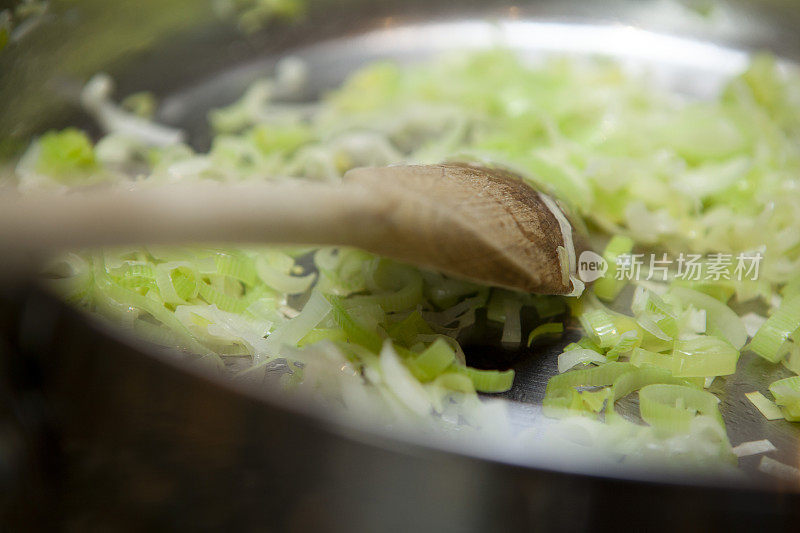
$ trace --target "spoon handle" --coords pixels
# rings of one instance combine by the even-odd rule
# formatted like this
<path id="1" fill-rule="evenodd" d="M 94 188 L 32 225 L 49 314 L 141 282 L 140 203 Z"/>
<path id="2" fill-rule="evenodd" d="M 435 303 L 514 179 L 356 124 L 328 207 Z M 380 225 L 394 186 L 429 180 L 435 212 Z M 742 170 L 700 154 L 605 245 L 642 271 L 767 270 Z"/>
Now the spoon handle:
<path id="1" fill-rule="evenodd" d="M 30 268 L 31 262 L 58 251 L 111 245 L 198 243 L 212 244 L 225 242 L 328 245 L 332 244 L 357 246 L 369 249 L 373 243 L 385 238 L 390 202 L 356 184 L 341 184 L 274 182 L 259 184 L 206 184 L 176 185 L 128 191 L 98 190 L 78 194 L 14 196 L 0 197 L 0 271 L 19 271 L 21 267 Z"/>

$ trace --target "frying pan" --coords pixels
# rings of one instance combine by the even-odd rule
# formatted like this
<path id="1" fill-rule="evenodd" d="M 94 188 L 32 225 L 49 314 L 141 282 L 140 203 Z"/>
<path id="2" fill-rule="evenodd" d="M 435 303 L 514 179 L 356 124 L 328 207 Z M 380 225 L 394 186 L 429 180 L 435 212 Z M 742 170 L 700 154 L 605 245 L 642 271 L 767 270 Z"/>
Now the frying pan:
<path id="1" fill-rule="evenodd" d="M 165 351 L 156 351 L 95 318 L 71 308 L 31 280 L 5 280 L 0 291 L 0 521 L 13 530 L 60 529 L 72 530 L 215 529 L 254 531 L 506 531 L 515 529 L 576 530 L 619 528 L 698 531 L 767 528 L 796 531 L 800 513 L 800 486 L 754 475 L 725 479 L 557 460 L 545 455 L 524 460 L 495 450 L 393 432 L 341 418 L 272 390 L 224 380 Z M 304 19 L 268 21 L 261 31 L 248 35 L 201 0 L 52 1 L 44 14 L 17 22 L 10 45 L 0 53 L 0 148 L 6 156 L 20 150 L 37 131 L 72 124 L 94 128 L 75 106 L 77 92 L 88 77 L 101 69 L 116 77 L 121 95 L 151 89 L 162 101 L 159 120 L 186 128 L 193 146 L 202 149 L 210 142 L 203 122 L 207 109 L 234 100 L 249 83 L 270 70 L 279 56 L 291 51 L 310 63 L 310 92 L 296 96 L 308 100 L 338 83 L 357 66 L 382 57 L 410 63 L 449 49 L 489 47 L 499 33 L 507 46 L 533 56 L 549 53 L 600 54 L 653 71 L 657 81 L 677 92 L 700 98 L 712 94 L 721 79 L 742 67 L 747 51 L 769 48 L 789 61 L 800 57 L 799 10 L 795 2 L 524 2 L 310 1 Z M 741 395 L 783 376 L 775 369 L 745 354 L 738 373 L 718 388 L 732 444 L 767 437 L 779 448 L 777 459 L 797 466 L 800 430 L 789 422 L 766 422 Z M 547 380 L 554 372 L 559 345 L 531 353 L 502 353 L 479 335 L 465 348 L 472 358 L 500 357 L 516 367 L 518 378 L 507 396 L 534 423 L 547 423 L 537 412 Z M 743 470 L 754 470 L 754 461 L 742 460 Z M 580 336 L 573 326 L 564 343 Z"/>

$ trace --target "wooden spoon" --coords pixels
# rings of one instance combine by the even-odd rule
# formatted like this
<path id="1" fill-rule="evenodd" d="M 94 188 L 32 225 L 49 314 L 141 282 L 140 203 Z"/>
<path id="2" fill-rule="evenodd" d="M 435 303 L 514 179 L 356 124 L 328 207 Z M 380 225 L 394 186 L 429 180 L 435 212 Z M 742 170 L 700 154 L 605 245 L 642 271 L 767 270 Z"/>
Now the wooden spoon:
<path id="1" fill-rule="evenodd" d="M 574 289 L 563 264 L 570 252 L 574 275 L 574 251 L 569 251 L 572 226 L 554 201 L 525 184 L 519 177 L 503 170 L 460 164 L 358 168 L 347 173 L 341 185 L 297 181 L 250 184 L 187 184 L 137 188 L 133 190 L 98 190 L 62 195 L 31 195 L 0 198 L 0 250 L 7 273 L 60 250 L 128 244 L 220 243 L 224 242 L 290 244 L 347 245 L 486 284 L 542 294 L 568 294 Z M 581 233 L 572 237 L 579 251 L 585 242 Z"/>

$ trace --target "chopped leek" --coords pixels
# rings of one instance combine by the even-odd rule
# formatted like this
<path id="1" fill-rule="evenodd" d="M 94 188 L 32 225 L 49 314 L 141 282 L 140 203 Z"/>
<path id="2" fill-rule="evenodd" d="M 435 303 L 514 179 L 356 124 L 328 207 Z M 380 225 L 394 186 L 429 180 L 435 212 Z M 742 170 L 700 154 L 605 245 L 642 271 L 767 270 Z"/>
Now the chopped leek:
<path id="1" fill-rule="evenodd" d="M 581 363 L 607 363 L 607 358 L 599 353 L 589 349 L 577 349 L 564 352 L 558 356 L 558 372 L 563 373 Z"/>
<path id="2" fill-rule="evenodd" d="M 786 358 L 782 362 L 785 367 L 792 372 L 796 374 L 800 375 L 800 347 L 794 343 L 792 345 Z"/>
<path id="3" fill-rule="evenodd" d="M 402 363 L 392 346 L 391 342 L 387 340 L 380 351 L 380 360 L 384 381 L 391 392 L 395 394 L 401 402 L 418 415 L 427 415 L 430 411 L 432 406 L 421 384 Z"/>
<path id="4" fill-rule="evenodd" d="M 456 361 L 455 352 L 447 342 L 440 338 L 435 341 L 421 353 L 408 363 L 410 370 L 419 380 L 424 382 L 433 380 L 441 374 Z"/>
<path id="5" fill-rule="evenodd" d="M 778 450 L 768 439 L 761 439 L 763 440 L 745 442 L 733 448 L 732 451 L 737 457 L 742 457 L 766 453 Z"/>
<path id="6" fill-rule="evenodd" d="M 711 337 L 700 337 L 690 340 L 677 342 L 675 350 L 670 354 L 657 353 L 639 348 L 634 349 L 631 356 L 631 363 L 637 366 L 655 366 L 669 371 L 672 376 L 689 378 L 696 377 L 713 377 L 721 375 L 729 375 L 735 372 L 739 352 L 722 340 Z"/>
<path id="7" fill-rule="evenodd" d="M 754 391 L 749 393 L 745 393 L 745 397 L 756 407 L 767 420 L 777 420 L 783 418 L 783 414 L 778 406 L 767 398 L 761 393 L 757 391 Z"/>
<path id="8" fill-rule="evenodd" d="M 762 456 L 761 460 L 758 467 L 759 471 L 775 477 L 783 479 L 795 483 L 800 482 L 800 469 L 780 462 L 767 456 Z"/>
<path id="9" fill-rule="evenodd" d="M 494 370 L 481 370 L 469 367 L 465 367 L 457 366 L 456 370 L 470 378 L 476 391 L 490 393 L 498 393 L 507 391 L 511 388 L 515 375 L 513 370 L 500 371 Z"/>
<path id="10" fill-rule="evenodd" d="M 707 330 L 709 334 L 721 337 L 729 342 L 737 350 L 743 347 L 747 339 L 747 333 L 740 319 L 729 307 L 712 297 L 685 287 L 673 286 L 670 291 L 679 301 L 686 305 L 690 305 L 706 311 L 707 325 Z"/>
<path id="11" fill-rule="evenodd" d="M 790 348 L 790 338 L 800 327 L 800 295 L 784 300 L 772 316 L 758 329 L 749 345 L 749 349 L 764 358 L 773 363 L 777 362 L 787 354 Z"/>
<path id="12" fill-rule="evenodd" d="M 557 322 L 549 322 L 547 323 L 541 324 L 532 330 L 528 337 L 527 344 L 529 347 L 540 339 L 547 338 L 558 338 L 563 334 L 564 328 L 563 323 Z"/>
<path id="13" fill-rule="evenodd" d="M 739 358 L 739 351 L 726 341 L 712 336 L 700 336 L 689 339 L 676 341 L 672 356 L 676 362 L 676 367 L 672 374 L 677 377 L 706 377 L 730 375 L 735 373 L 737 362 Z"/>
<path id="14" fill-rule="evenodd" d="M 698 414 L 711 417 L 722 424 L 722 419 L 717 407 L 719 399 L 711 393 L 685 386 L 668 384 L 653 384 L 643 387 L 639 392 L 639 400 L 642 419 L 651 425 L 669 432 L 686 432 L 689 427 L 690 420 Z"/>
<path id="15" fill-rule="evenodd" d="M 587 369 L 581 369 L 563 373 L 552 377 L 548 382 L 543 403 L 543 410 L 546 415 L 556 417 L 563 417 L 571 411 L 580 411 L 585 409 L 584 403 L 575 387 L 594 387 L 611 385 L 620 376 L 636 368 L 631 363 L 609 362 L 598 367 Z"/>
<path id="16" fill-rule="evenodd" d="M 74 128 L 68 128 L 60 132 L 52 131 L 43 135 L 37 142 L 39 153 L 36 170 L 41 173 L 57 179 L 65 183 L 74 185 L 92 177 L 90 173 L 98 169 L 93 146 L 91 141 L 85 133 Z"/>
<path id="17" fill-rule="evenodd" d="M 579 318 L 584 329 L 592 340 L 602 348 L 609 348 L 615 346 L 620 340 L 621 335 L 626 332 L 637 329 L 636 325 L 630 318 L 619 315 L 616 315 L 604 309 L 596 309 L 582 314 Z"/>
<path id="18" fill-rule="evenodd" d="M 609 267 L 604 276 L 595 281 L 593 288 L 596 295 L 601 299 L 605 301 L 610 301 L 616 298 L 625 285 L 625 279 L 617 279 L 617 260 L 620 255 L 631 253 L 634 244 L 633 240 L 628 237 L 619 235 L 615 235 L 608 243 L 603 253 L 603 257 Z"/>
<path id="19" fill-rule="evenodd" d="M 800 421 L 800 375 L 776 381 L 769 386 L 770 391 L 774 397 L 776 402 L 780 407 L 785 418 L 790 421 Z"/>
<path id="20" fill-rule="evenodd" d="M 337 297 L 331 296 L 328 301 L 332 307 L 332 313 L 337 326 L 341 328 L 347 335 L 348 341 L 362 346 L 373 352 L 377 352 L 383 344 L 383 342 L 379 335 L 360 324 L 344 309 L 341 299 Z"/>
<path id="21" fill-rule="evenodd" d="M 631 330 L 621 334 L 619 342 L 606 352 L 606 358 L 609 360 L 616 360 L 620 357 L 629 353 L 641 343 L 641 334 L 636 330 Z"/>

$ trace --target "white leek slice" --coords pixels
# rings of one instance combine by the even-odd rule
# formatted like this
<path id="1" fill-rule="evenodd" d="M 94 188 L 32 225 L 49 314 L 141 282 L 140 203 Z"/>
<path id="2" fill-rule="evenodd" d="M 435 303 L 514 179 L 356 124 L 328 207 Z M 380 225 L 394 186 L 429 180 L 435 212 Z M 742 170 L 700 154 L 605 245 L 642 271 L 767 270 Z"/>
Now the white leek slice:
<path id="1" fill-rule="evenodd" d="M 380 363 L 383 380 L 385 384 L 400 401 L 405 406 L 418 415 L 424 416 L 430 413 L 432 409 L 432 404 L 424 386 L 417 380 L 400 360 L 392 345 L 391 340 L 386 340 L 380 354 Z"/>
<path id="2" fill-rule="evenodd" d="M 800 469 L 785 464 L 775 460 L 767 456 L 763 456 L 759 464 L 758 470 L 769 475 L 789 481 L 800 482 Z"/>
<path id="3" fill-rule="evenodd" d="M 767 398 L 761 393 L 757 391 L 752 392 L 744 394 L 750 402 L 756 407 L 767 420 L 776 420 L 784 418 L 780 408 L 773 402 Z"/>
<path id="4" fill-rule="evenodd" d="M 558 372 L 563 373 L 579 364 L 583 363 L 592 362 L 602 364 L 607 362 L 607 358 L 599 353 L 589 349 L 577 349 L 561 353 L 558 357 Z"/>
<path id="5" fill-rule="evenodd" d="M 778 449 L 767 439 L 761 439 L 763 440 L 745 442 L 733 448 L 732 451 L 737 457 L 742 457 L 759 454 L 768 453 Z"/>

